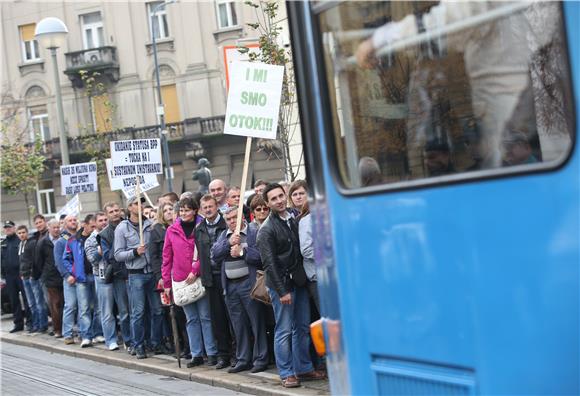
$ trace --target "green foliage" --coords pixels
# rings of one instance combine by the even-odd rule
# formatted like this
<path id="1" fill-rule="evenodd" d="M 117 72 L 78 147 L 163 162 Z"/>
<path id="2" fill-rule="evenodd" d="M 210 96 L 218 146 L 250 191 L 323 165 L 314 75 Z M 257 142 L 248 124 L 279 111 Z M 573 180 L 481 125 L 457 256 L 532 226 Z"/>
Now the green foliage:
<path id="1" fill-rule="evenodd" d="M 84 132 L 81 138 L 84 151 L 89 160 L 97 163 L 98 174 L 102 179 L 106 174 L 106 167 L 105 160 L 110 157 L 110 148 L 109 143 L 110 137 L 106 134 L 112 131 L 112 116 L 116 110 L 116 106 L 108 98 L 103 103 L 106 109 L 108 117 L 104 120 L 105 124 L 111 126 L 111 131 L 98 131 L 96 126 L 92 122 L 87 125 L 79 125 L 79 129 Z M 105 84 L 99 81 L 100 72 L 89 72 L 83 69 L 79 73 L 85 89 L 85 94 L 89 101 L 93 113 L 95 110 L 92 103 L 93 98 L 108 94 Z"/>
<path id="2" fill-rule="evenodd" d="M 246 54 L 251 62 L 259 62 L 268 64 L 284 66 L 285 68 L 282 90 L 282 103 L 279 116 L 277 145 L 270 142 L 258 142 L 258 146 L 264 149 L 271 156 L 275 156 L 283 160 L 287 179 L 292 181 L 296 178 L 295 169 L 300 166 L 301 159 L 294 165 L 290 156 L 290 145 L 298 123 L 295 113 L 296 105 L 296 90 L 292 60 L 292 55 L 290 49 L 285 49 L 280 43 L 280 35 L 284 27 L 285 19 L 278 19 L 279 1 L 253 0 L 247 0 L 244 4 L 253 9 L 257 21 L 246 25 L 259 34 L 258 42 L 260 51 L 250 51 L 250 48 L 242 46 L 238 47 L 238 51 L 242 54 Z"/>
<path id="3" fill-rule="evenodd" d="M 19 116 L 24 113 L 16 102 L 13 106 L 5 106 L 0 123 L 1 144 L 0 149 L 0 178 L 2 190 L 11 195 L 23 195 L 30 222 L 30 215 L 36 211 L 35 206 L 29 204 L 29 195 L 35 191 L 39 180 L 45 169 L 45 158 L 43 154 L 43 143 L 40 136 L 36 135 L 33 143 L 28 143 L 28 123 L 20 123 Z"/>

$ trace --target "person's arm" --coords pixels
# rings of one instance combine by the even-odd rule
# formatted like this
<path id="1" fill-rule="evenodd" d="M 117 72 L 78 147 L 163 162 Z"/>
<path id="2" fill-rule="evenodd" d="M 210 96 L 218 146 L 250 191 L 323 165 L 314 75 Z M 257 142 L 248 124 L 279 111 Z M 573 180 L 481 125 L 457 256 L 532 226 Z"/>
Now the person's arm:
<path id="1" fill-rule="evenodd" d="M 171 288 L 172 284 L 172 276 L 173 256 L 174 258 L 173 251 L 172 240 L 168 232 L 166 232 L 162 255 L 162 265 L 161 270 L 164 288 L 167 289 Z"/>
<path id="2" fill-rule="evenodd" d="M 284 296 L 290 292 L 286 287 L 282 275 L 278 272 L 279 267 L 275 253 L 276 249 L 276 237 L 273 230 L 262 225 L 258 233 L 257 240 L 257 244 L 260 254 L 263 266 L 267 276 L 267 278 L 273 286 L 276 292 L 280 297 Z"/>
<path id="3" fill-rule="evenodd" d="M 67 278 L 70 274 L 66 269 L 64 265 L 63 259 L 64 249 L 67 241 L 61 238 L 55 242 L 53 252 L 53 256 L 56 268 L 63 278 Z"/>
<path id="4" fill-rule="evenodd" d="M 229 241 L 227 237 L 227 230 L 224 230 L 219 236 L 216 242 L 211 249 L 211 258 L 213 258 L 214 262 L 219 263 L 224 261 L 229 255 L 231 246 L 230 247 Z"/>
<path id="5" fill-rule="evenodd" d="M 156 280 L 162 279 L 161 268 L 162 268 L 163 254 L 164 239 L 162 238 L 162 234 L 157 226 L 152 229 L 150 242 L 148 246 L 149 253 L 151 261 L 151 265 L 153 273 L 155 274 Z"/>
<path id="6" fill-rule="evenodd" d="M 102 257 L 99 253 L 97 239 L 95 234 L 93 234 L 85 241 L 85 252 L 90 264 L 94 266 L 98 264 Z"/>
<path id="7" fill-rule="evenodd" d="M 299 233 L 300 249 L 302 256 L 306 259 L 314 260 L 314 254 L 312 234 L 312 230 L 311 215 L 308 215 L 300 220 L 299 225 Z"/>
<path id="8" fill-rule="evenodd" d="M 257 233 L 257 228 L 248 226 L 248 233 L 246 241 L 247 246 L 245 248 L 245 253 L 244 255 L 246 259 L 246 263 L 253 266 L 257 267 L 261 267 L 261 258 L 259 250 L 256 243 Z"/>
<path id="9" fill-rule="evenodd" d="M 114 245 L 114 257 L 116 261 L 121 263 L 130 261 L 136 258 L 135 253 L 133 248 L 128 248 L 126 239 L 121 228 L 125 225 L 122 223 L 117 226 L 115 230 Z"/>
<path id="10" fill-rule="evenodd" d="M 74 260 L 70 244 L 68 241 L 65 244 L 63 251 L 62 259 L 64 270 L 64 277 L 65 279 L 69 277 L 70 276 L 75 276 L 72 272 L 73 262 Z"/>

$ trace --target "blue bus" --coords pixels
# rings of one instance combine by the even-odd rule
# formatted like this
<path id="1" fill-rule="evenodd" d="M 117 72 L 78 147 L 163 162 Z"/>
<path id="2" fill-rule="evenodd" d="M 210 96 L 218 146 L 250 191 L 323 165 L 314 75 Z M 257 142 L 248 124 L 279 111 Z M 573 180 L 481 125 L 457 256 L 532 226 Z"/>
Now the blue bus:
<path id="1" fill-rule="evenodd" d="M 312 193 L 318 278 L 331 389 L 334 394 L 457 394 L 580 394 L 580 372 L 580 159 L 576 143 L 580 97 L 580 2 L 462 2 L 442 1 L 354 2 L 338 1 L 289 2 L 288 10 L 307 170 Z"/>

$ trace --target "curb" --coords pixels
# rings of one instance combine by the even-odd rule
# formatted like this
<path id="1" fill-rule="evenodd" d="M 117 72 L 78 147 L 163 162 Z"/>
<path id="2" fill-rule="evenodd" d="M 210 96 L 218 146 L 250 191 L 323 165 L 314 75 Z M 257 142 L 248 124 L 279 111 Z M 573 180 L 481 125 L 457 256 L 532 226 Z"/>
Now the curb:
<path id="1" fill-rule="evenodd" d="M 0 341 L 16 345 L 41 349 L 45 351 L 93 361 L 101 363 L 154 374 L 162 376 L 172 377 L 239 392 L 262 396 L 297 396 L 326 395 L 330 394 L 328 382 L 324 381 L 310 382 L 300 388 L 288 389 L 283 388 L 277 376 L 269 373 L 249 374 L 230 374 L 224 371 L 203 367 L 189 369 L 185 368 L 185 363 L 182 359 L 183 368 L 178 368 L 175 359 L 167 356 L 163 357 L 154 356 L 143 360 L 138 360 L 121 350 L 114 352 L 108 351 L 102 344 L 90 348 L 80 349 L 79 344 L 67 345 L 49 336 L 14 335 L 2 332 L 0 336 Z"/>

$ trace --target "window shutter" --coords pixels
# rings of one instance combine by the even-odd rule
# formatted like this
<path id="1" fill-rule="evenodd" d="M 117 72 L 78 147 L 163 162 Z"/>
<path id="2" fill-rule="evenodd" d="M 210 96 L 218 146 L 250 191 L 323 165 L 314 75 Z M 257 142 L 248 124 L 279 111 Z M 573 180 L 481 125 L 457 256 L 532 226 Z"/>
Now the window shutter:
<path id="1" fill-rule="evenodd" d="M 34 24 L 29 24 L 20 26 L 20 32 L 22 41 L 27 42 L 25 41 L 30 41 L 34 40 L 35 32 L 35 28 L 36 24 L 32 23 Z"/>

